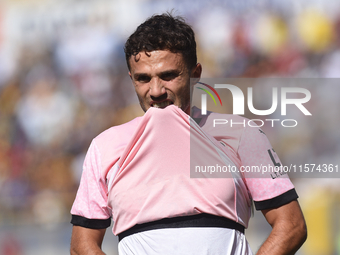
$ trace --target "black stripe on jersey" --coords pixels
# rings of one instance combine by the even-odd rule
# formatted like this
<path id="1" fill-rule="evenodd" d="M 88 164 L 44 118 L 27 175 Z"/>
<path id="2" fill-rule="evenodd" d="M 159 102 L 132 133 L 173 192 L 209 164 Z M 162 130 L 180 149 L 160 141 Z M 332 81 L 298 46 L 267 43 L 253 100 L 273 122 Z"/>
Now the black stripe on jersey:
<path id="1" fill-rule="evenodd" d="M 271 199 L 260 201 L 254 201 L 255 206 L 256 210 L 260 210 L 276 208 L 286 204 L 297 199 L 299 197 L 298 196 L 295 189 L 292 189 L 278 196 Z"/>
<path id="2" fill-rule="evenodd" d="M 107 219 L 89 219 L 82 216 L 76 215 L 72 215 L 71 223 L 76 226 L 79 226 L 87 228 L 96 229 L 103 229 L 108 228 L 111 224 L 111 218 Z"/>

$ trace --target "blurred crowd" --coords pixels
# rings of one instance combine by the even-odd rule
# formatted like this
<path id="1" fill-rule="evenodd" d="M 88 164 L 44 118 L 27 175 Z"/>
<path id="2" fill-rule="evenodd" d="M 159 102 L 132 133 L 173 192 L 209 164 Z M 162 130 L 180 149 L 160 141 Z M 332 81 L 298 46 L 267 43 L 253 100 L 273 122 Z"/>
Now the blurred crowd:
<path id="1" fill-rule="evenodd" d="M 132 15 L 138 7 L 149 12 L 123 18 L 126 25 L 118 18 L 109 15 L 83 16 L 69 24 L 65 31 L 56 25 L 53 35 L 41 33 L 28 41 L 22 40 L 8 46 L 5 30 L 7 15 L 23 12 L 17 1 L 14 9 L 10 4 L 2 6 L 0 14 L 2 30 L 0 42 L 0 124 L 0 226 L 37 223 L 44 228 L 52 228 L 59 224 L 70 220 L 69 212 L 79 183 L 84 157 L 91 140 L 101 132 L 114 125 L 118 125 L 142 114 L 129 77 L 123 49 L 126 38 L 134 30 L 134 25 L 143 21 L 147 16 L 175 8 L 193 27 L 196 33 L 198 45 L 198 57 L 203 66 L 203 77 L 286 77 L 309 78 L 340 78 L 340 5 L 323 6 L 318 0 L 313 8 L 304 8 L 304 0 L 292 10 L 288 8 L 291 1 L 283 6 L 275 1 L 263 1 L 266 5 L 250 8 L 233 4 L 224 5 L 218 0 L 208 6 L 204 2 L 172 1 L 133 1 Z M 109 6 L 125 9 L 130 7 L 122 7 L 122 1 L 112 2 Z M 332 101 L 339 105 L 338 100 L 331 91 L 327 91 Z M 87 0 L 87 13 L 91 13 L 92 2 Z M 335 254 L 335 247 L 326 254 Z M 336 145 L 336 153 L 340 153 L 340 146 Z M 336 110 L 334 118 L 340 118 Z M 104 6 L 107 1 L 98 1 Z M 78 4 L 72 2 L 72 8 Z"/>

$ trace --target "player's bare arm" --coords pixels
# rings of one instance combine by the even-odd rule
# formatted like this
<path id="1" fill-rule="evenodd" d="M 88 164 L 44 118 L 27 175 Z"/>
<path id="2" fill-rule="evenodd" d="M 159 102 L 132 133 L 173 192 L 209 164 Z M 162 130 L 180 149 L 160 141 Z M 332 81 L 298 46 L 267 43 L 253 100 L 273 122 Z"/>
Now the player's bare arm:
<path id="1" fill-rule="evenodd" d="M 105 234 L 106 229 L 94 229 L 86 228 L 79 226 L 73 226 L 72 232 L 71 243 L 70 254 L 73 255 L 105 255 L 105 254 L 101 249 L 102 242 Z"/>
<path id="2" fill-rule="evenodd" d="M 261 210 L 268 222 L 273 228 L 270 234 L 257 253 L 257 255 L 263 255 L 267 254 L 274 255 L 285 255 L 294 254 L 302 245 L 305 241 L 307 237 L 307 230 L 305 221 L 300 207 L 297 201 L 293 201 L 278 208 L 263 210 Z"/>

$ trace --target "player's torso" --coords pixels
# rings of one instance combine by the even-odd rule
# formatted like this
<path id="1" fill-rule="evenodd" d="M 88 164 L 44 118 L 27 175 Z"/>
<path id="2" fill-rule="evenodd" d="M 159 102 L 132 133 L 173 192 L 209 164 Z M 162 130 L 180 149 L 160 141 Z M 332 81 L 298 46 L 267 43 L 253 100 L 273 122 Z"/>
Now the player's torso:
<path id="1" fill-rule="evenodd" d="M 210 176 L 205 173 L 199 178 L 190 178 L 190 167 L 193 163 L 201 165 L 214 164 L 227 164 L 219 156 L 216 150 L 225 152 L 229 164 L 239 167 L 240 162 L 237 162 L 237 154 L 234 150 L 235 146 L 228 146 L 217 145 L 209 141 L 209 137 L 204 137 L 204 127 L 197 131 L 198 124 L 194 128 L 187 115 L 175 107 L 168 107 L 164 109 L 152 109 L 130 127 L 130 135 L 119 140 L 119 150 L 115 151 L 116 155 L 111 159 L 116 161 L 104 164 L 111 167 L 107 173 L 109 186 L 108 205 L 112 210 L 112 217 L 115 222 L 114 233 L 119 233 L 133 226 L 133 225 L 165 218 L 202 213 L 208 213 L 225 217 L 247 226 L 249 215 L 250 202 L 246 188 L 242 180 L 230 174 L 227 178 L 205 178 Z M 217 133 L 213 135 L 220 141 L 237 140 L 237 135 L 227 137 Z"/>

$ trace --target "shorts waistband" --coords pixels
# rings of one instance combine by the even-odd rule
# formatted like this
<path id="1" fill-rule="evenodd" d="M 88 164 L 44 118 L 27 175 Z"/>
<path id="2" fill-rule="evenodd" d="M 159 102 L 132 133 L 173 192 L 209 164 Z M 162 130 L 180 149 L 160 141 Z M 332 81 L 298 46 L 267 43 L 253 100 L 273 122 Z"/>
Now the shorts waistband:
<path id="1" fill-rule="evenodd" d="M 195 215 L 183 216 L 170 218 L 166 218 L 159 220 L 151 222 L 141 224 L 137 224 L 129 229 L 118 234 L 119 242 L 125 237 L 137 233 L 149 230 L 169 228 L 174 228 L 197 227 L 216 227 L 234 229 L 239 231 L 244 234 L 245 230 L 244 226 L 234 221 L 224 217 L 203 213 Z"/>

